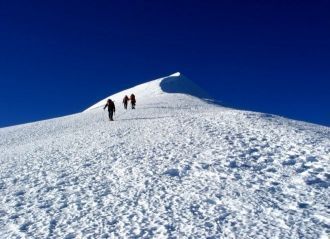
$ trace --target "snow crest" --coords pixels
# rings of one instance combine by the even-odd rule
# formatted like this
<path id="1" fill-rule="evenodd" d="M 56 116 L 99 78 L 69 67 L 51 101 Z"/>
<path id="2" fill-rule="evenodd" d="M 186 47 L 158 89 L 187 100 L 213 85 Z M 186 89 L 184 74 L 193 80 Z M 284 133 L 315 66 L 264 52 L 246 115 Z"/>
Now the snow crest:
<path id="1" fill-rule="evenodd" d="M 119 92 L 106 98 L 102 100 L 85 110 L 87 111 L 104 106 L 109 98 L 116 102 L 121 103 L 123 98 L 125 95 L 130 96 L 133 92 L 137 97 L 143 101 L 158 97 L 160 95 L 168 93 L 175 93 L 186 94 L 201 98 L 210 98 L 210 96 L 202 89 L 179 72 L 178 72 L 171 75 L 138 85 L 129 89 Z"/>
<path id="2" fill-rule="evenodd" d="M 96 104 L 83 113 L 55 119 L 0 129 L 0 238 L 321 238 L 329 234 L 329 198 L 330 174 L 329 170 L 330 140 L 330 128 L 294 121 L 271 115 L 230 109 L 207 103 L 191 95 L 202 92 L 196 88 L 182 89 L 171 80 L 182 76 L 178 74 L 144 84 L 112 96 L 121 100 L 123 94 L 136 93 L 138 101 L 136 110 L 125 110 L 118 104 L 114 122 L 109 122 L 106 113 Z M 170 85 L 167 93 L 161 85 L 164 80 Z M 182 93 L 188 90 L 190 94 Z"/>

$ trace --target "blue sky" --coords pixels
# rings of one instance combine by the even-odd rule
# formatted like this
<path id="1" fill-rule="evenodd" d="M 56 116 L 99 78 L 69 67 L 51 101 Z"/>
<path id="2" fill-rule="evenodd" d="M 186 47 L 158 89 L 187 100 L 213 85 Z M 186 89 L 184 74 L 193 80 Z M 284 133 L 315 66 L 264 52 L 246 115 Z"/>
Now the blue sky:
<path id="1" fill-rule="evenodd" d="M 202 87 L 225 105 L 242 109 L 278 114 L 291 118 L 330 126 L 330 4 L 329 0 L 317 1 L 196 1 L 17 1 L 0 1 L 0 127 L 40 120 L 75 113 L 83 110 L 99 100 L 111 94 L 134 85 L 179 71 Z"/>

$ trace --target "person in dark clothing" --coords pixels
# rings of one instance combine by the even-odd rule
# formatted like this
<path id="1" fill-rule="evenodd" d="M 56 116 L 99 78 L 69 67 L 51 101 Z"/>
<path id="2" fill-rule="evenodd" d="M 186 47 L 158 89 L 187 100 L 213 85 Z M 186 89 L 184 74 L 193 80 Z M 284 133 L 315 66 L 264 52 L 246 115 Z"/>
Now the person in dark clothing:
<path id="1" fill-rule="evenodd" d="M 133 109 L 135 109 L 136 101 L 135 95 L 133 94 L 132 93 L 130 97 L 132 108 Z"/>
<path id="2" fill-rule="evenodd" d="M 128 102 L 129 100 L 129 98 L 126 94 L 123 100 L 124 108 L 127 109 Z"/>
<path id="3" fill-rule="evenodd" d="M 108 107 L 109 116 L 109 120 L 112 121 L 113 121 L 113 115 L 115 111 L 115 106 L 114 102 L 110 99 L 108 99 L 108 100 L 105 106 L 104 105 L 104 110 Z"/>

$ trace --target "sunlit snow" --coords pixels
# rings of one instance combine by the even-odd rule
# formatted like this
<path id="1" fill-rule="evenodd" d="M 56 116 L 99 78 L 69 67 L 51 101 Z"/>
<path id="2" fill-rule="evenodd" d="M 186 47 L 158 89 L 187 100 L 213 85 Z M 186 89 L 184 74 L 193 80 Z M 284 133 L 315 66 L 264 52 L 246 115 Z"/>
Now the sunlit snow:
<path id="1" fill-rule="evenodd" d="M 268 114 L 229 109 L 201 99 L 210 97 L 203 90 L 180 74 L 176 74 L 145 83 L 108 97 L 79 114 L 38 122 L 0 129 L 0 238 L 303 238 L 326 238 L 330 232 L 329 203 L 330 173 L 329 169 L 330 151 L 330 128 L 291 120 Z M 101 108 L 109 97 L 115 101 L 117 109 L 113 122 L 109 122 L 106 111 Z M 137 101 L 136 110 L 124 110 L 121 103 L 123 97 L 132 93 L 136 95 Z"/>

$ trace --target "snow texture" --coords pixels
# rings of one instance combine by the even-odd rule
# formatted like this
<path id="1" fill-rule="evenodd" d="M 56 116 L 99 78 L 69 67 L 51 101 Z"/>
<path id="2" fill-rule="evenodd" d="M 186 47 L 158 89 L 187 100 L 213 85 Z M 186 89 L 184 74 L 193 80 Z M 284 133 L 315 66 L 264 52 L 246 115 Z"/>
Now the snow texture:
<path id="1" fill-rule="evenodd" d="M 327 238 L 330 232 L 329 201 L 330 174 L 329 170 L 330 148 L 330 128 L 291 120 L 268 114 L 236 110 L 209 103 L 196 97 L 207 97 L 206 93 L 178 73 L 173 75 L 143 84 L 111 96 L 115 100 L 117 108 L 114 122 L 110 122 L 102 108 L 107 98 L 94 105 L 82 113 L 54 119 L 0 129 L 0 238 L 219 238 Z M 125 111 L 120 103 L 124 95 L 136 94 L 138 108 Z"/>

